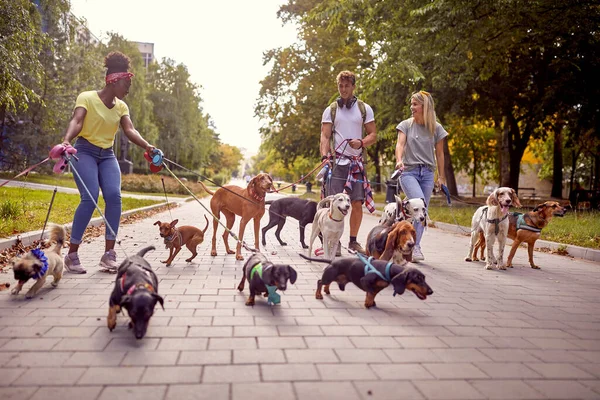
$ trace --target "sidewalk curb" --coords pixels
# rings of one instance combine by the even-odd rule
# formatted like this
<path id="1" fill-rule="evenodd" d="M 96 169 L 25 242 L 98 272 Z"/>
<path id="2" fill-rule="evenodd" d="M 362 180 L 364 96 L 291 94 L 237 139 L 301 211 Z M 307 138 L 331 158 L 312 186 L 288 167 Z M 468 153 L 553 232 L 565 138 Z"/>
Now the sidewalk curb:
<path id="1" fill-rule="evenodd" d="M 6 239 L 0 239 L 0 251 L 2 251 L 13 246 L 16 242 L 19 235 L 24 246 L 31 245 L 34 241 L 39 239 L 42 232 L 41 228 L 40 230 L 28 232 L 10 237 Z M 121 217 L 125 217 L 135 213 L 151 210 L 160 207 L 165 206 L 168 202 L 164 202 L 136 209 L 129 210 L 122 213 Z M 102 217 L 92 218 L 88 226 L 100 226 L 104 221 Z M 62 225 L 68 230 L 70 230 L 72 226 L 72 222 Z M 44 238 L 48 238 L 48 229 L 44 234 Z M 178 204 L 179 202 L 170 201 L 168 204 Z"/>
<path id="2" fill-rule="evenodd" d="M 600 250 L 598 250 L 572 245 L 567 245 L 555 242 L 540 240 L 536 240 L 536 247 L 545 247 L 554 250 L 558 249 L 560 247 L 564 249 L 566 245 L 566 250 L 570 256 L 577 258 L 595 262 L 600 262 Z M 470 231 L 470 227 L 458 226 L 459 225 L 434 221 L 435 227 L 443 230 L 465 235 Z M 512 240 L 508 239 L 511 244 Z"/>

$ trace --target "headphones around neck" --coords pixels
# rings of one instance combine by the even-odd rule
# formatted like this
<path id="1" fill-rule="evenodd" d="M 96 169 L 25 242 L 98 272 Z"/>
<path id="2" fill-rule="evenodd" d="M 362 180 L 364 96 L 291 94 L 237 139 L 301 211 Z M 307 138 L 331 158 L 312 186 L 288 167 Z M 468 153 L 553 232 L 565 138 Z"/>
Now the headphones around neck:
<path id="1" fill-rule="evenodd" d="M 350 109 L 356 102 L 358 97 L 354 96 L 348 100 L 345 104 L 347 109 Z M 337 100 L 336 100 L 339 107 L 342 108 L 344 107 L 344 99 L 343 99 L 340 97 L 338 97 Z"/>

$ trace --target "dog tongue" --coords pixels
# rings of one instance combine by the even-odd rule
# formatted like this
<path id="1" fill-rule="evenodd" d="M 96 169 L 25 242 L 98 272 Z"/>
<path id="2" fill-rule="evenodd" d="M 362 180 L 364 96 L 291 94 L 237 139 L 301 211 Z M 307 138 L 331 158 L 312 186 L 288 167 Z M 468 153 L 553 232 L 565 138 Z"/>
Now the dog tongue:
<path id="1" fill-rule="evenodd" d="M 503 214 L 506 214 L 508 212 L 509 208 L 508 206 L 503 205 L 502 207 L 501 205 L 501 210 Z"/>

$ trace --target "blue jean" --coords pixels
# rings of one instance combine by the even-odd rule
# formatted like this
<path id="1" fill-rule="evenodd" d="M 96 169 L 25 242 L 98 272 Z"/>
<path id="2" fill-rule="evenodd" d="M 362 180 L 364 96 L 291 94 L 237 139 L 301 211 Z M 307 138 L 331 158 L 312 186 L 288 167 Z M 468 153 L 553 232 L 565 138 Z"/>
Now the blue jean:
<path id="1" fill-rule="evenodd" d="M 428 206 L 431 198 L 434 186 L 434 173 L 427 165 L 419 165 L 417 166 L 411 166 L 410 170 L 405 170 L 400 177 L 400 184 L 403 191 L 408 199 L 417 198 L 423 198 L 426 206 Z M 420 246 L 421 239 L 424 232 L 424 226 L 419 222 L 415 220 L 415 228 L 417 236 L 416 241 L 416 246 Z"/>
<path id="2" fill-rule="evenodd" d="M 101 188 L 105 204 L 104 213 L 110 227 L 117 233 L 120 221 L 122 208 L 121 195 L 121 173 L 113 148 L 103 149 L 82 138 L 78 138 L 76 145 L 78 161 L 73 158 L 73 166 L 80 176 L 81 180 L 74 174 L 76 184 L 80 193 L 81 199 L 74 216 L 71 235 L 71 243 L 80 244 L 85 230 L 90 221 L 95 208 L 94 202 L 98 202 L 99 190 Z M 116 236 L 111 233 L 110 229 L 106 228 L 105 239 L 110 240 L 115 240 Z M 83 185 L 88 189 L 92 197 L 88 193 Z"/>

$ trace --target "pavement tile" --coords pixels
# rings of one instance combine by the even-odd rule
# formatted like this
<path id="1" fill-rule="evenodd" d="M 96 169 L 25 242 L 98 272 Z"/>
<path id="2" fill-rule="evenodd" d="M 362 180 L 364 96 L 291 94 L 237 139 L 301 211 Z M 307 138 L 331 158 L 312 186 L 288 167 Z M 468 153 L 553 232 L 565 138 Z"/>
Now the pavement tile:
<path id="1" fill-rule="evenodd" d="M 372 364 L 371 368 L 380 379 L 387 380 L 411 380 L 434 379 L 434 376 L 425 369 L 422 365 L 414 363 L 410 364 Z"/>
<path id="2" fill-rule="evenodd" d="M 71 399 L 84 400 L 95 400 L 103 389 L 103 386 L 95 386 L 75 387 L 64 386 L 60 387 L 40 387 L 38 391 L 29 400 L 33 400 L 66 399 L 67 400 Z M 6 400 L 3 396 L 2 398 Z"/>
<path id="3" fill-rule="evenodd" d="M 512 399 L 516 400 L 525 399 L 546 399 L 545 395 L 520 380 L 504 380 L 500 381 L 484 380 L 470 382 L 472 386 L 489 399 Z"/>
<path id="4" fill-rule="evenodd" d="M 295 400 L 296 398 L 293 389 L 292 384 L 288 382 L 285 383 L 281 382 L 276 383 L 236 383 L 232 384 L 232 400 L 246 400 L 250 399 L 273 400 Z"/>
<path id="5" fill-rule="evenodd" d="M 245 382 L 254 383 L 260 381 L 259 365 L 224 365 L 222 366 L 208 365 L 204 367 L 203 383 L 222 383 Z"/>
<path id="6" fill-rule="evenodd" d="M 71 352 L 22 352 L 17 354 L 4 364 L 5 366 L 24 367 L 56 367 L 65 364 L 72 354 Z"/>
<path id="7" fill-rule="evenodd" d="M 422 380 L 418 380 L 413 382 L 418 389 L 427 399 L 436 400 L 467 400 L 484 399 L 487 397 L 478 391 L 470 384 L 463 380 L 446 380 L 440 381 Z"/>
<path id="8" fill-rule="evenodd" d="M 354 385 L 363 399 L 382 400 L 417 400 L 424 399 L 423 397 L 411 382 L 405 381 L 355 381 Z"/>
<path id="9" fill-rule="evenodd" d="M 97 400 L 112 400 L 122 398 L 129 400 L 163 400 L 167 387 L 165 386 L 106 386 Z"/>
<path id="10" fill-rule="evenodd" d="M 181 351 L 181 353 L 177 363 L 179 365 L 199 365 L 230 364 L 232 360 L 231 350 L 216 350 L 194 351 L 187 351 Z"/>
<path id="11" fill-rule="evenodd" d="M 86 368 L 73 367 L 47 368 L 39 368 L 30 368 L 22 374 L 14 381 L 14 385 L 30 385 L 49 386 L 54 385 L 58 386 L 65 385 L 74 385 L 77 381 L 85 372 Z"/>
<path id="12" fill-rule="evenodd" d="M 39 389 L 35 386 L 25 387 L 4 387 L 0 386 L 0 398 L 4 400 L 26 400 L 30 399 L 33 394 Z M 44 399 L 48 399 L 45 396 Z"/>
<path id="13" fill-rule="evenodd" d="M 294 382 L 293 385 L 297 395 L 297 400 L 313 400 L 317 399 L 338 400 L 360 400 L 360 396 L 357 390 L 350 384 L 334 384 L 330 382 Z"/>
<path id="14" fill-rule="evenodd" d="M 599 393 L 593 391 L 581 383 L 576 381 L 560 380 L 525 380 L 524 382 L 544 395 L 548 399 L 599 399 Z"/>
<path id="15" fill-rule="evenodd" d="M 138 383 L 145 369 L 144 367 L 130 367 L 122 366 L 118 368 L 110 367 L 89 367 L 81 377 L 77 383 L 79 385 L 119 385 L 134 384 Z"/>
<path id="16" fill-rule="evenodd" d="M 256 363 L 265 364 L 272 364 L 274 363 L 281 364 L 286 362 L 283 350 L 279 349 L 253 349 L 247 350 L 240 349 L 236 350 L 233 350 L 233 364 L 252 364 Z M 289 368 L 292 365 L 287 365 L 282 368 L 285 369 Z"/>
<path id="17" fill-rule="evenodd" d="M 202 367 L 198 366 L 171 366 L 165 367 L 151 366 L 146 369 L 140 382 L 142 384 L 166 384 L 189 383 L 200 383 L 202 374 Z"/>
<path id="18" fill-rule="evenodd" d="M 229 384 L 186 384 L 184 385 L 170 385 L 167 390 L 164 400 L 230 400 L 230 389 Z"/>
<path id="19" fill-rule="evenodd" d="M 320 377 L 316 367 L 312 364 L 264 364 L 260 366 L 262 378 L 265 381 L 291 381 L 291 382 L 320 380 Z"/>

